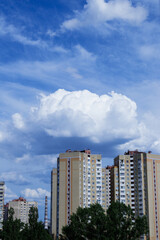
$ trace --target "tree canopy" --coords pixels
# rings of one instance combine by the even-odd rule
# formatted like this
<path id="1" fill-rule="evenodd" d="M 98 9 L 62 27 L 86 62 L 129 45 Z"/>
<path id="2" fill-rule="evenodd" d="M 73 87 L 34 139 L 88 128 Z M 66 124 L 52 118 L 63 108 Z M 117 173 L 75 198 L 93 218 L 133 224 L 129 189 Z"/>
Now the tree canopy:
<path id="1" fill-rule="evenodd" d="M 98 204 L 94 204 L 89 208 L 78 208 L 76 213 L 73 213 L 72 217 L 71 215 L 70 224 L 67 226 L 63 227 L 63 229 L 62 231 L 64 235 L 68 237 L 68 239 L 90 239 L 94 240 L 99 239 L 104 239 L 106 238 L 102 238 L 103 233 L 105 233 L 106 226 L 105 219 L 105 213 L 102 207 Z"/>
<path id="2" fill-rule="evenodd" d="M 5 221 L 3 221 L 3 229 L 0 234 L 1 239 L 6 240 L 21 240 L 21 231 L 24 226 L 24 225 L 19 219 L 15 219 L 15 221 L 13 217 L 14 213 L 14 209 L 12 208 L 8 210 L 8 219 Z"/>
<path id="3" fill-rule="evenodd" d="M 135 218 L 135 216 L 130 206 L 127 206 L 123 203 L 121 203 L 117 201 L 118 202 L 113 202 L 109 207 L 107 211 L 106 219 L 107 227 L 107 235 L 108 239 L 113 240 L 125 240 L 129 239 L 130 240 L 134 240 L 139 239 L 140 236 L 148 233 L 148 227 L 147 220 L 146 216 L 140 217 Z"/>
<path id="4" fill-rule="evenodd" d="M 3 229 L 0 236 L 2 239 L 3 240 L 47 240 L 51 240 L 52 238 L 49 234 L 47 230 L 44 229 L 44 226 L 42 222 L 38 222 L 38 209 L 33 207 L 31 207 L 29 214 L 29 224 L 25 224 L 23 223 L 18 219 L 13 220 L 14 210 L 12 209 L 13 208 L 9 209 L 9 215 L 7 220 L 3 222 Z"/>
<path id="5" fill-rule="evenodd" d="M 128 240 L 126 239 L 134 240 L 139 239 L 140 236 L 148 233 L 147 220 L 146 216 L 135 218 L 134 214 L 130 206 L 126 206 L 124 203 L 116 202 L 112 203 L 108 209 L 106 214 L 102 207 L 98 203 L 90 205 L 90 208 L 78 208 L 76 212 L 71 215 L 70 220 L 70 224 L 62 228 L 63 239 L 75 240 L 73 239 L 80 240 L 116 240 Z"/>

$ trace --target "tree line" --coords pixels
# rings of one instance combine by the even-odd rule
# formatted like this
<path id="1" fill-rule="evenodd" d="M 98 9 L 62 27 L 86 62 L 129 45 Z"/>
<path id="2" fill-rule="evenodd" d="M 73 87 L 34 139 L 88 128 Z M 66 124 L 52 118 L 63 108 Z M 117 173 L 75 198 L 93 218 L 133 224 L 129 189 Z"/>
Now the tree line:
<path id="1" fill-rule="evenodd" d="M 148 225 L 146 216 L 136 217 L 131 208 L 131 207 L 117 201 L 112 203 L 109 207 L 106 213 L 105 212 L 101 205 L 97 203 L 85 208 L 78 207 L 77 211 L 71 215 L 69 224 L 62 228 L 62 233 L 57 239 L 64 240 L 138 240 L 143 235 L 148 235 Z M 9 210 L 8 219 L 3 222 L 3 229 L 0 233 L 0 239 L 5 240 L 49 240 L 53 239 L 47 230 L 44 229 L 43 223 L 38 221 L 38 208 L 31 207 L 29 214 L 29 224 L 24 224 L 18 219 L 13 220 L 14 211 L 12 208 Z"/>
<path id="2" fill-rule="evenodd" d="M 29 224 L 25 224 L 18 219 L 13 220 L 15 219 L 13 218 L 14 214 L 14 209 L 12 208 L 8 210 L 8 219 L 4 221 L 3 222 L 3 228 L 1 232 L 0 230 L 0 239 L 5 240 L 51 240 L 53 239 L 50 235 L 47 230 L 44 229 L 44 226 L 42 222 L 40 221 L 38 221 L 38 209 L 34 207 L 31 207 L 29 213 Z"/>
<path id="3" fill-rule="evenodd" d="M 62 235 L 60 235 L 60 239 L 67 240 L 126 240 L 137 240 L 143 235 L 148 235 L 148 225 L 146 216 L 138 217 L 140 216 L 136 217 L 129 205 L 127 206 L 123 203 L 117 202 L 112 203 L 109 207 L 106 213 L 105 212 L 101 205 L 97 203 L 92 205 L 88 208 L 83 208 L 79 207 L 76 212 L 72 214 L 69 225 L 64 226 L 62 229 Z"/>

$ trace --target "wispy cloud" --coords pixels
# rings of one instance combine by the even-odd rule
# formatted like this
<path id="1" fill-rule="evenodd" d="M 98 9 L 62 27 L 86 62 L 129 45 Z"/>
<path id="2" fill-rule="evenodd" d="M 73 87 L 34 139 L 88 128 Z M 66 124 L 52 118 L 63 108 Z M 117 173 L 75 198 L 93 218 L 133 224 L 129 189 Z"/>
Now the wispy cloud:
<path id="1" fill-rule="evenodd" d="M 70 67 L 69 66 L 66 70 L 66 72 L 68 72 L 70 74 L 72 74 L 70 75 L 77 79 L 81 79 L 83 77 L 78 73 L 77 69 Z"/>
<path id="2" fill-rule="evenodd" d="M 19 185 L 24 185 L 29 184 L 29 182 L 25 177 L 24 178 L 22 174 L 18 174 L 15 172 L 4 172 L 0 174 L 0 179 L 1 179 L 6 182 L 8 183 L 12 183 L 13 185 L 13 183 Z"/>
<path id="3" fill-rule="evenodd" d="M 53 38 L 54 37 L 57 35 L 56 32 L 55 32 L 50 29 L 48 29 L 46 33 L 47 35 Z"/>
<path id="4" fill-rule="evenodd" d="M 61 58 L 57 59 L 53 57 L 51 60 L 43 61 L 18 61 L 0 65 L 0 73 L 10 78 L 16 78 L 23 77 L 28 79 L 28 81 L 33 80 L 38 82 L 40 81 L 46 84 L 50 84 L 55 85 L 58 89 L 62 85 L 65 87 L 71 85 L 72 80 L 79 79 L 83 80 L 83 72 L 85 69 L 85 72 L 92 70 L 93 66 L 96 61 L 96 55 L 89 51 L 88 51 L 82 46 L 78 44 L 78 45 L 73 46 L 73 48 L 69 50 L 65 50 L 58 47 L 57 51 L 63 56 Z M 81 74 L 78 72 L 81 71 Z M 61 81 L 56 80 L 60 79 Z"/>
<path id="5" fill-rule="evenodd" d="M 42 162 L 48 164 L 55 164 L 57 160 L 58 155 L 57 154 L 53 154 L 39 155 L 33 155 L 29 153 L 27 153 L 21 156 L 22 157 L 17 157 L 16 159 L 16 163 L 31 162 L 33 163 L 36 162 L 34 163 L 38 162 Z"/>
<path id="6" fill-rule="evenodd" d="M 129 22 L 133 24 L 138 24 L 144 21 L 147 17 L 147 13 L 146 9 L 141 6 L 132 6 L 131 1 L 125 0 L 115 0 L 111 1 L 111 0 L 107 2 L 103 0 L 87 0 L 87 2 L 84 6 L 84 8 L 81 12 L 77 11 L 76 10 L 75 17 L 65 21 L 63 23 L 61 26 L 62 30 L 72 30 L 90 26 L 94 27 L 98 27 L 100 24 L 105 23 L 109 21 L 116 20 L 121 20 Z"/>
<path id="7" fill-rule="evenodd" d="M 5 19 L 4 17 L 0 16 L 0 35 L 3 36 L 7 36 L 7 35 L 11 37 L 11 39 L 25 45 L 35 46 L 42 47 L 46 47 L 46 43 L 43 41 L 39 39 L 35 40 L 31 39 L 28 37 L 23 35 L 21 31 L 12 24 L 8 24 Z"/>
<path id="8" fill-rule="evenodd" d="M 145 60 L 149 60 L 153 61 L 151 60 L 156 59 L 158 60 L 160 57 L 160 44 L 149 44 L 151 45 L 147 44 L 149 45 L 144 45 L 139 48 L 139 52 L 141 57 Z"/>

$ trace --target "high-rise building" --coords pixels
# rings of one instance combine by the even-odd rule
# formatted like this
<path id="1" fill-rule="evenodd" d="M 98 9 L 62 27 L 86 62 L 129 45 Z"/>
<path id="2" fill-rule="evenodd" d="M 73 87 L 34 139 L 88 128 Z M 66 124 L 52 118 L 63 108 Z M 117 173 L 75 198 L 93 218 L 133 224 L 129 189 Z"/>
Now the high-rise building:
<path id="1" fill-rule="evenodd" d="M 111 171 L 111 182 L 110 180 L 111 186 L 110 185 L 111 190 L 111 202 L 114 202 L 119 200 L 119 178 L 118 167 L 116 166 L 112 166 Z"/>
<path id="2" fill-rule="evenodd" d="M 102 168 L 102 206 L 104 209 L 106 211 L 111 203 L 111 169 L 114 167 L 110 166 L 106 166 L 108 167 Z"/>
<path id="3" fill-rule="evenodd" d="M 5 185 L 4 181 L 0 181 L 0 231 L 2 228 L 3 217 L 4 209 L 4 191 Z"/>
<path id="4" fill-rule="evenodd" d="M 62 227 L 69 223 L 69 218 L 72 213 L 76 212 L 78 206 L 83 207 L 89 207 L 90 204 L 98 202 L 102 205 L 102 170 L 101 155 L 97 154 L 91 154 L 90 150 L 79 151 L 75 151 L 67 150 L 66 153 L 61 153 L 57 160 L 57 169 L 53 169 L 51 175 L 51 232 L 57 237 L 61 232 Z"/>
<path id="5" fill-rule="evenodd" d="M 133 155 L 127 154 L 123 155 L 120 155 L 114 159 L 114 170 L 116 175 L 113 174 L 114 180 L 113 179 L 114 185 L 114 200 L 117 200 L 126 204 L 126 205 L 130 205 L 134 213 L 135 211 L 135 189 L 134 184 L 135 180 L 134 173 L 134 162 Z"/>
<path id="6" fill-rule="evenodd" d="M 31 207 L 35 207 L 38 208 L 38 203 L 34 201 L 25 201 L 27 200 L 21 197 L 17 198 L 19 199 L 15 199 L 9 202 L 8 209 L 13 208 L 14 210 L 14 219 L 20 219 L 21 221 L 21 222 L 25 223 L 25 224 L 29 222 L 29 212 Z"/>
<path id="7" fill-rule="evenodd" d="M 114 159 L 114 164 L 116 168 L 115 172 L 112 173 L 113 185 L 112 192 L 113 190 L 112 199 L 114 200 L 118 200 L 126 204 L 126 205 L 130 205 L 132 209 L 136 216 L 141 216 L 146 215 L 148 219 L 149 229 L 149 240 L 160 240 L 160 155 L 151 154 L 151 152 L 146 153 L 144 152 L 140 152 L 136 151 L 127 151 L 124 155 L 120 155 Z M 142 236 L 141 239 L 145 239 L 145 236 Z"/>
<path id="8" fill-rule="evenodd" d="M 160 155 L 136 151 L 130 151 L 126 152 L 122 155 L 117 156 L 114 160 L 114 165 L 102 169 L 101 155 L 97 155 L 91 154 L 90 150 L 80 151 L 73 151 L 69 150 L 65 153 L 61 153 L 57 161 L 57 168 L 52 170 L 51 191 L 51 231 L 57 237 L 61 231 L 62 227 L 69 223 L 69 218 L 72 213 L 75 212 L 78 206 L 83 207 L 89 207 L 91 203 L 99 202 L 106 211 L 111 203 L 117 200 L 127 205 L 130 205 L 136 217 L 146 215 L 148 219 L 149 229 L 149 240 L 160 240 Z M 146 239 L 146 236 L 142 236 L 141 239 Z"/>

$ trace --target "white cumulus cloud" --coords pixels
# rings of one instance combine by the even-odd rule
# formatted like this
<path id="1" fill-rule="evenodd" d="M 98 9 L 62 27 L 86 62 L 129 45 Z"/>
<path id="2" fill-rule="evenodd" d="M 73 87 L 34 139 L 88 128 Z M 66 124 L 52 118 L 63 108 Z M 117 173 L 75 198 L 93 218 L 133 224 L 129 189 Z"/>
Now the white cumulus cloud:
<path id="1" fill-rule="evenodd" d="M 41 198 L 45 196 L 51 197 L 50 196 L 50 192 L 49 192 L 46 190 L 41 188 L 33 189 L 27 188 L 21 192 L 23 193 L 22 194 L 27 198 Z"/>
<path id="2" fill-rule="evenodd" d="M 98 96 L 97 94 L 92 93 L 87 90 L 71 92 L 61 89 L 54 93 L 47 96 L 42 94 L 40 102 L 40 106 L 36 108 L 33 112 L 37 124 L 41 124 L 47 133 L 52 136 L 57 137 L 85 137 L 89 138 L 94 142 L 102 142 L 107 141 L 111 139 L 115 139 L 122 138 L 122 139 L 133 138 L 139 134 L 139 125 L 137 121 L 136 103 L 124 95 L 113 92 L 107 95 Z"/>
<path id="3" fill-rule="evenodd" d="M 130 0 L 110 0 L 106 2 L 105 0 L 87 0 L 87 4 L 85 6 L 84 4 L 84 9 L 80 12 L 76 11 L 76 15 L 74 18 L 64 21 L 62 25 L 62 29 L 67 29 L 72 30 L 87 26 L 95 26 L 105 22 L 117 19 L 118 20 L 122 20 L 130 22 L 136 24 L 138 24 L 144 21 L 147 17 L 147 11 L 141 6 L 133 6 Z"/>

